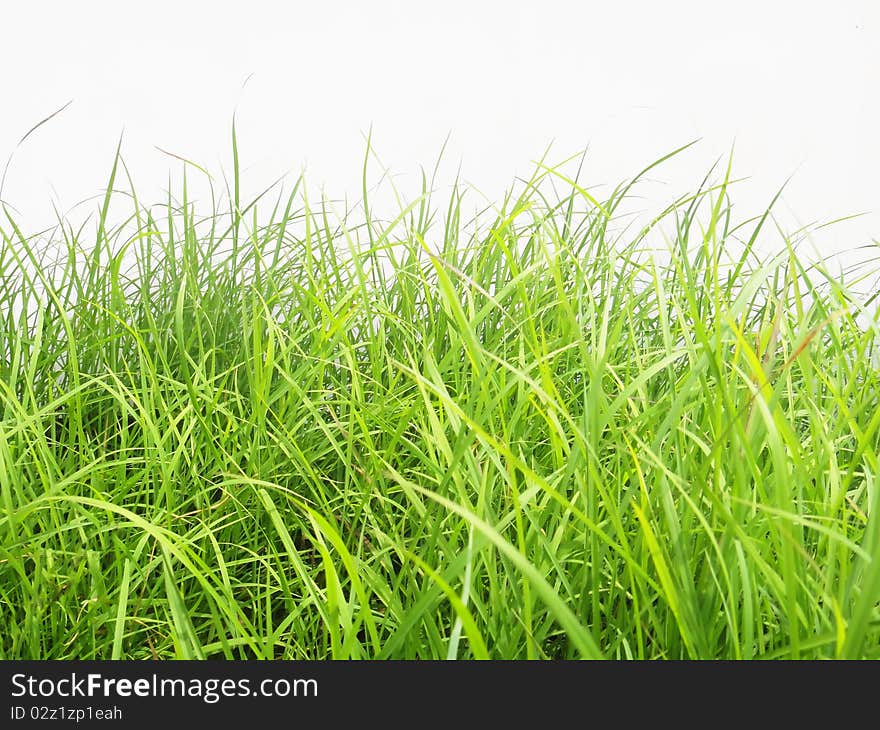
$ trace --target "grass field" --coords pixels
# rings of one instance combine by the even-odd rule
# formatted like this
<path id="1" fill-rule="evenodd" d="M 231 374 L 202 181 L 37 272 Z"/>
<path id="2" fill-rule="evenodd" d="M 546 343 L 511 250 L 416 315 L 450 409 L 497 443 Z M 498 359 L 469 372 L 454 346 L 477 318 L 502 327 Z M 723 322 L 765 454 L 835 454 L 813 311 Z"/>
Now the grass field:
<path id="1" fill-rule="evenodd" d="M 297 182 L 292 191 L 245 199 L 236 154 L 230 183 L 211 205 L 190 202 L 185 183 L 162 205 L 144 206 L 118 156 L 98 216 L 81 229 L 61 220 L 55 230 L 32 236 L 7 209 L 0 228 L 0 658 L 880 658 L 880 379 L 876 303 L 855 295 L 880 273 L 868 267 L 846 279 L 807 261 L 769 215 L 738 222 L 731 211 L 729 166 L 639 228 L 624 225 L 619 214 L 636 178 L 599 200 L 559 168 L 541 164 L 504 199 L 472 220 L 464 186 L 440 198 L 427 175 L 422 195 L 381 221 L 366 203 L 341 212 Z M 759 255 L 756 241 L 769 235 L 779 253 Z"/>

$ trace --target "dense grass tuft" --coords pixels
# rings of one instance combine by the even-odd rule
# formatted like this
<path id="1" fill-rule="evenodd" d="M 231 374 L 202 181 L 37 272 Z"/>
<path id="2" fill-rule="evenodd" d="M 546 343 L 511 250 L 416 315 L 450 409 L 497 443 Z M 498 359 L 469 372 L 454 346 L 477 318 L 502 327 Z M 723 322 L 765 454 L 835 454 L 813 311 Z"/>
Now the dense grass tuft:
<path id="1" fill-rule="evenodd" d="M 391 221 L 380 221 L 366 204 L 338 216 L 326 200 L 314 205 L 299 182 L 289 195 L 241 201 L 237 170 L 227 202 L 201 212 L 186 196 L 149 208 L 118 188 L 124 171 L 118 156 L 94 234 L 63 221 L 51 232 L 29 238 L 8 210 L 0 225 L 0 653 L 1 658 L 748 658 L 880 657 L 880 545 L 878 320 L 842 279 L 804 261 L 768 217 L 734 223 L 726 177 L 681 199 L 642 229 L 622 227 L 619 213 L 634 180 L 600 201 L 558 169 L 540 165 L 499 204 L 470 221 L 458 186 L 437 209 L 429 186 Z M 758 232 L 778 237 L 777 256 L 757 255 Z M 113 228 L 109 216 L 132 211 Z"/>

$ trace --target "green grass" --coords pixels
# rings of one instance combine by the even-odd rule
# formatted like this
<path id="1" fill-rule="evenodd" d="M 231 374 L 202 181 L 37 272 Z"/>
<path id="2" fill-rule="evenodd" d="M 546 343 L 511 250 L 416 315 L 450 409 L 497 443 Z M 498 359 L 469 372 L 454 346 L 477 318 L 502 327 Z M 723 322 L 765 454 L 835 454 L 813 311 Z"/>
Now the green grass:
<path id="1" fill-rule="evenodd" d="M 232 184 L 206 208 L 189 201 L 186 184 L 162 205 L 144 207 L 118 154 L 95 227 L 60 220 L 54 229 L 32 237 L 6 209 L 0 233 L 0 658 L 880 658 L 880 380 L 876 305 L 855 295 L 878 272 L 843 278 L 798 254 L 806 232 L 787 237 L 767 214 L 737 222 L 731 208 L 729 166 L 640 229 L 624 225 L 636 178 L 599 200 L 561 167 L 540 164 L 500 202 L 470 218 L 471 193 L 461 185 L 441 199 L 425 176 L 422 194 L 385 221 L 368 204 L 345 210 L 309 196 L 301 179 L 283 196 L 276 187 L 251 202 L 242 197 L 236 150 Z M 757 241 L 770 237 L 777 253 L 759 255 Z"/>

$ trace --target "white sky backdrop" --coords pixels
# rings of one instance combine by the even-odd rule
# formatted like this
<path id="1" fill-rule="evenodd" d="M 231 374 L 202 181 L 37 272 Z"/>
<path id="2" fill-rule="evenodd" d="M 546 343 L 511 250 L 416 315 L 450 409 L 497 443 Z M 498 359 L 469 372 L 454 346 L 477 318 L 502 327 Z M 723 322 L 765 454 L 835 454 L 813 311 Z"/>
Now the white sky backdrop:
<path id="1" fill-rule="evenodd" d="M 880 8 L 879 0 L 743 0 L 726 4 L 697 0 L 579 2 L 575 0 L 399 2 L 232 2 L 152 1 L 147 3 L 31 1 L 0 4 L 0 165 L 29 127 L 70 99 L 75 103 L 16 151 L 3 194 L 31 232 L 50 220 L 52 200 L 64 209 L 97 192 L 106 181 L 118 136 L 125 129 L 123 153 L 143 198 L 158 199 L 172 169 L 178 179 L 180 165 L 154 149 L 158 145 L 216 171 L 230 168 L 230 123 L 235 110 L 246 186 L 251 194 L 286 170 L 297 174 L 305 163 L 311 187 L 325 184 L 329 196 L 357 195 L 365 133 L 372 123 L 374 148 L 406 188 L 414 190 L 420 163 L 430 169 L 448 132 L 452 133 L 445 170 L 448 183 L 461 161 L 463 177 L 493 199 L 553 141 L 554 162 L 590 146 L 584 184 L 615 184 L 669 150 L 700 136 L 703 140 L 676 163 L 654 174 L 659 183 L 642 188 L 646 207 L 658 206 L 696 186 L 712 162 L 735 146 L 734 174 L 751 178 L 733 191 L 742 214 L 756 211 L 793 172 L 778 212 L 801 224 L 869 211 L 868 215 L 821 232 L 822 252 L 862 245 L 880 237 Z"/>

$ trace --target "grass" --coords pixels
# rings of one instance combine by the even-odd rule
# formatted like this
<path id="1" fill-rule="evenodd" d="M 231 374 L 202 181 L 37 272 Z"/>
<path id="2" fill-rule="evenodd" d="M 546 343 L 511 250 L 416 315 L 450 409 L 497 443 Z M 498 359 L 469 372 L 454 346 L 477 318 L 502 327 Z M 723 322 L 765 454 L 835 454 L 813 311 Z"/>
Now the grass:
<path id="1" fill-rule="evenodd" d="M 772 215 L 734 222 L 728 168 L 636 230 L 621 214 L 638 176 L 599 201 L 561 166 L 539 165 L 498 204 L 467 218 L 468 189 L 458 185 L 441 202 L 424 175 L 422 194 L 385 222 L 366 203 L 339 214 L 328 200 L 312 201 L 300 179 L 288 194 L 274 188 L 251 202 L 242 200 L 236 149 L 232 183 L 201 212 L 183 188 L 161 206 L 142 205 L 118 152 L 94 230 L 61 219 L 53 230 L 29 236 L 6 208 L 0 234 L 0 658 L 880 658 L 879 317 L 854 291 L 873 271 L 850 281 L 800 257 L 795 237 L 775 229 Z M 778 243 L 775 254 L 758 255 L 757 240 L 769 235 Z"/>

